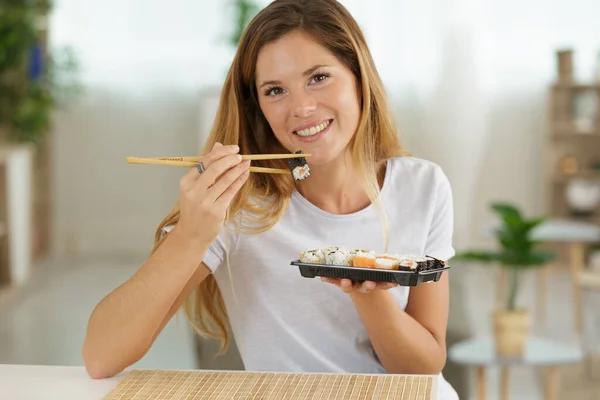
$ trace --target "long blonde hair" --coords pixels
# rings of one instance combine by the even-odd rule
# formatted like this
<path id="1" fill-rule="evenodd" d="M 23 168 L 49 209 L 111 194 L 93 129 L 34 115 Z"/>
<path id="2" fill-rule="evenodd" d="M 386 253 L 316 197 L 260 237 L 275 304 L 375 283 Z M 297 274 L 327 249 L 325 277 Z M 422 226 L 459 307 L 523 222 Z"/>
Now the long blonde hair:
<path id="1" fill-rule="evenodd" d="M 219 107 L 211 132 L 202 153 L 210 152 L 216 142 L 226 145 L 239 144 L 241 154 L 283 153 L 288 152 L 277 140 L 259 107 L 254 78 L 258 54 L 263 46 L 295 30 L 301 30 L 324 46 L 352 71 L 356 78 L 361 108 L 361 114 L 357 130 L 350 144 L 353 162 L 361 182 L 370 200 L 378 205 L 383 217 L 387 236 L 387 222 L 383 208 L 379 202 L 379 184 L 382 168 L 389 159 L 408 154 L 401 146 L 382 83 L 363 35 L 357 23 L 345 8 L 335 0 L 276 0 L 257 14 L 245 31 L 223 87 Z M 259 233 L 267 230 L 277 223 L 285 210 L 295 185 L 292 176 L 273 174 L 250 174 L 247 181 L 231 203 L 226 220 L 230 222 L 242 211 L 250 211 L 246 215 L 255 215 L 252 225 L 245 229 L 247 233 Z M 188 319 L 194 330 L 202 336 L 221 339 L 221 352 L 226 350 L 229 340 L 227 314 L 221 294 L 213 276 L 209 275 L 186 300 L 184 307 Z M 176 224 L 180 218 L 178 203 L 159 225 L 155 235 L 154 252 L 162 241 L 161 234 L 164 227 Z M 276 168 L 288 168 L 283 160 L 268 160 L 254 163 L 260 166 Z M 250 198 L 265 198 L 267 202 L 249 202 Z"/>

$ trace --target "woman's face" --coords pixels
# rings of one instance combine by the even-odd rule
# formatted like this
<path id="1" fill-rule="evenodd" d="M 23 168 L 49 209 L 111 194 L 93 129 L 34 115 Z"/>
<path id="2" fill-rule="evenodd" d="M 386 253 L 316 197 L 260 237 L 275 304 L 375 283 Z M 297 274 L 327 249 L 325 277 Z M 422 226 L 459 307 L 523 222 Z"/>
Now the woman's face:
<path id="1" fill-rule="evenodd" d="M 322 165 L 335 159 L 343 153 L 355 132 L 359 121 L 360 111 L 355 77 L 349 69 L 324 47 L 316 43 L 303 33 L 295 31 L 263 47 L 258 55 L 256 70 L 256 86 L 260 107 L 279 142 L 290 152 L 301 151 L 312 154 L 308 161 L 310 165 Z"/>

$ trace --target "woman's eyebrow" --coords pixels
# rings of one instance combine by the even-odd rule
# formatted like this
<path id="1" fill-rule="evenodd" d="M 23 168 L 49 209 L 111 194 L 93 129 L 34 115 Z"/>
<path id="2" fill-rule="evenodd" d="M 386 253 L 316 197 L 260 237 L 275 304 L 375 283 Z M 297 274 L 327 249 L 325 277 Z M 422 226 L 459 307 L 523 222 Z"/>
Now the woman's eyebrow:
<path id="1" fill-rule="evenodd" d="M 329 65 L 322 64 L 318 64 L 309 68 L 303 72 L 303 76 L 307 76 L 311 74 L 316 70 L 323 67 L 327 67 Z M 281 81 L 273 80 L 269 80 L 271 81 L 265 81 L 258 87 L 261 88 L 267 85 L 277 85 L 281 84 Z"/>

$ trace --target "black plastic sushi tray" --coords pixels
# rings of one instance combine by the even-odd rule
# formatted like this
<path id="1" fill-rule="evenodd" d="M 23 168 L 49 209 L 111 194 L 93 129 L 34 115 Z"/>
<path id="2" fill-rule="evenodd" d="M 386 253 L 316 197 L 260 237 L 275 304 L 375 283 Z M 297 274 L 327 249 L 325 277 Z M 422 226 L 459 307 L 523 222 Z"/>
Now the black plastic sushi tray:
<path id="1" fill-rule="evenodd" d="M 317 276 L 342 279 L 340 278 L 344 278 L 359 282 L 369 281 L 380 282 L 388 282 L 397 283 L 401 286 L 416 286 L 422 283 L 439 281 L 443 272 L 451 267 L 438 260 L 434 260 L 434 263 L 427 268 L 409 271 L 405 270 L 389 270 L 373 268 L 365 268 L 349 266 L 309 263 L 304 263 L 299 260 L 294 260 L 291 264 L 299 267 L 300 274 L 306 278 L 314 278 Z"/>

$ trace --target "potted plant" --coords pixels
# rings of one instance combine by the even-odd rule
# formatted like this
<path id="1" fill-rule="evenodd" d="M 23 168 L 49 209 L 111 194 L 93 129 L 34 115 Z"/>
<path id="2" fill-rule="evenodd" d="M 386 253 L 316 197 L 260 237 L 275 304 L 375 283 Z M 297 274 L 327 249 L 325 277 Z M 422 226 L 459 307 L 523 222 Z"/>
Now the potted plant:
<path id="1" fill-rule="evenodd" d="M 51 113 L 54 109 L 64 105 L 80 92 L 81 87 L 77 81 L 78 63 L 73 51 L 68 47 L 60 49 L 51 49 L 46 47 L 46 19 L 53 6 L 51 0 L 40 0 L 36 2 L 18 1 L 9 2 L 0 0 L 0 73 L 0 140 L 10 143 L 21 143 L 26 142 L 38 145 L 42 142 L 48 130 Z"/>
<path id="2" fill-rule="evenodd" d="M 11 175 L 24 186 L 32 188 L 28 198 L 21 199 L 17 209 L 6 210 L 9 214 L 22 216 L 24 226 L 32 225 L 33 233 L 25 232 L 15 247 L 28 254 L 31 246 L 33 258 L 41 257 L 49 249 L 51 225 L 51 172 L 52 140 L 51 121 L 53 111 L 65 106 L 80 94 L 82 87 L 78 81 L 79 61 L 70 47 L 59 48 L 48 44 L 48 16 L 53 10 L 53 0 L 26 1 L 22 0 L 0 0 L 0 146 L 5 157 L 19 160 Z M 29 260 L 29 256 L 12 255 L 7 260 Z M 0 183 L 0 197 L 8 196 L 5 192 L 8 186 Z M 17 229 L 11 229 L 14 244 Z"/>
<path id="3" fill-rule="evenodd" d="M 532 268 L 541 267 L 556 257 L 555 253 L 538 249 L 541 243 L 535 240 L 533 230 L 545 221 L 544 217 L 526 219 L 514 205 L 503 203 L 492 203 L 491 208 L 500 218 L 501 223 L 493 232 L 499 248 L 497 251 L 467 251 L 456 255 L 455 259 L 481 262 L 506 269 L 509 275 L 508 294 L 505 305 L 493 311 L 493 319 L 494 336 L 497 353 L 504 356 L 521 356 L 530 332 L 531 317 L 528 309 L 517 306 L 516 301 L 522 281 L 522 273 Z"/>

